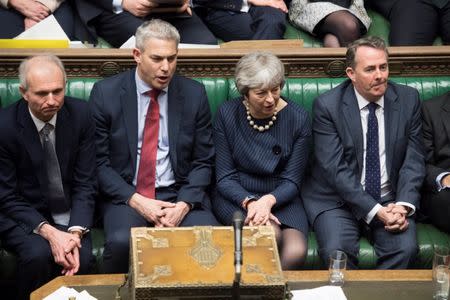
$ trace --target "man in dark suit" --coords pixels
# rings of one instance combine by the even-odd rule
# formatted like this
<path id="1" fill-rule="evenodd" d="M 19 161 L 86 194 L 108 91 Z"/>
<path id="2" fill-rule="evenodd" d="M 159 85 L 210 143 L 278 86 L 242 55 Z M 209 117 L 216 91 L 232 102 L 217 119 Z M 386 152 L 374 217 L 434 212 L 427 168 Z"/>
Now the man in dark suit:
<path id="1" fill-rule="evenodd" d="M 288 1 L 280 0 L 265 1 L 257 0 L 250 0 L 246 1 L 240 0 L 192 0 L 196 7 L 196 11 L 209 28 L 216 36 L 225 41 L 240 40 L 273 40 L 282 39 L 286 28 L 286 15 L 288 11 Z"/>
<path id="2" fill-rule="evenodd" d="M 391 46 L 419 46 L 432 45 L 437 36 L 441 35 L 443 44 L 450 45 L 450 0 L 365 0 L 367 6 L 383 15 L 390 23 L 390 30 L 389 41 Z"/>
<path id="3" fill-rule="evenodd" d="M 442 230 L 450 232 L 450 155 L 450 92 L 447 93 L 434 99 L 424 102 L 423 107 L 423 125 L 424 139 L 426 151 L 426 173 L 422 205 L 425 214 L 429 216 L 432 223 Z"/>
<path id="4" fill-rule="evenodd" d="M 203 44 L 217 44 L 217 40 L 202 21 L 195 13 L 191 11 L 188 0 L 184 0 L 184 5 L 171 13 L 157 14 L 158 5 L 156 0 L 125 0 L 121 1 L 105 0 L 78 0 L 74 2 L 76 13 L 76 23 L 75 34 L 79 40 L 97 43 L 97 37 L 102 37 L 114 47 L 119 47 L 131 37 L 139 26 L 147 19 L 152 18 L 160 18 L 165 20 L 175 26 L 180 33 L 182 43 Z"/>
<path id="5" fill-rule="evenodd" d="M 367 232 L 377 255 L 377 269 L 407 268 L 414 261 L 417 251 L 415 222 L 412 216 L 419 204 L 419 190 L 425 174 L 424 156 L 421 147 L 421 131 L 420 102 L 417 91 L 412 88 L 388 82 L 388 55 L 384 42 L 375 36 L 358 40 L 349 45 L 347 52 L 347 67 L 346 72 L 349 79 L 331 90 L 319 96 L 314 103 L 313 135 L 314 139 L 314 163 L 311 176 L 304 185 L 302 194 L 306 211 L 318 239 L 320 257 L 327 264 L 331 251 L 338 249 L 343 251 L 348 255 L 348 268 L 358 268 L 359 239 L 363 231 Z"/>
<path id="6" fill-rule="evenodd" d="M 177 30 L 167 22 L 156 19 L 140 25 L 136 33 L 136 47 L 132 51 L 138 68 L 124 72 L 95 84 L 91 93 L 90 102 L 93 106 L 96 123 L 97 163 L 100 193 L 105 200 L 104 213 L 104 226 L 106 237 L 104 256 L 104 271 L 108 273 L 127 272 L 128 267 L 130 228 L 142 226 L 172 227 L 177 226 L 208 225 L 219 225 L 210 211 L 209 198 L 205 190 L 210 185 L 214 152 L 213 148 L 209 105 L 204 87 L 195 81 L 175 75 L 179 37 Z"/>
<path id="7" fill-rule="evenodd" d="M 30 292 L 59 274 L 69 275 L 88 273 L 93 262 L 91 240 L 87 232 L 92 223 L 94 207 L 95 180 L 95 167 L 94 122 L 87 105 L 84 101 L 64 96 L 66 79 L 63 65 L 57 57 L 50 55 L 31 57 L 23 61 L 19 68 L 20 89 L 23 99 L 0 112 L 0 235 L 5 247 L 18 255 L 18 299 L 28 299 Z"/>

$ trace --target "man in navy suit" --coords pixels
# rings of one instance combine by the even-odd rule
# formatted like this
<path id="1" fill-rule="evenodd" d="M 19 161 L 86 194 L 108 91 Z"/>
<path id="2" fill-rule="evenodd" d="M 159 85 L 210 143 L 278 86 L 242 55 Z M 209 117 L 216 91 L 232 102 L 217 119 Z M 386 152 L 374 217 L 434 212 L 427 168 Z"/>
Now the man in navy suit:
<path id="1" fill-rule="evenodd" d="M 407 268 L 414 260 L 418 251 L 416 239 L 416 228 L 413 216 L 419 205 L 420 189 L 425 173 L 424 155 L 422 147 L 420 101 L 416 89 L 389 82 L 388 54 L 383 40 L 375 36 L 358 40 L 349 45 L 346 58 L 347 62 L 346 72 L 349 79 L 331 90 L 319 96 L 314 103 L 313 135 L 314 139 L 314 162 L 312 173 L 302 191 L 305 208 L 316 233 L 319 245 L 319 253 L 324 263 L 328 263 L 329 255 L 335 249 L 343 251 L 348 255 L 348 268 L 358 268 L 359 237 L 364 231 L 373 244 L 377 257 L 377 268 L 384 269 Z"/>
<path id="2" fill-rule="evenodd" d="M 133 55 L 138 67 L 96 83 L 91 93 L 90 102 L 93 106 L 96 125 L 97 163 L 100 194 L 105 199 L 104 212 L 104 226 L 106 237 L 104 256 L 104 271 L 108 273 L 127 272 L 128 268 L 130 227 L 143 226 L 167 227 L 218 224 L 210 210 L 210 203 L 206 190 L 211 180 L 212 167 L 214 152 L 212 142 L 211 115 L 205 89 L 200 83 L 174 74 L 176 69 L 179 35 L 176 29 L 167 22 L 156 19 L 140 25 L 136 33 L 136 46 L 133 50 Z M 152 147 L 148 147 L 147 136 L 152 132 L 157 134 Z M 153 107 L 159 110 L 155 118 Z M 156 152 L 149 153 L 146 149 L 152 149 Z"/>
<path id="3" fill-rule="evenodd" d="M 175 11 L 169 13 L 159 14 L 157 12 L 159 1 L 153 0 L 78 0 L 74 2 L 76 14 L 75 23 L 75 36 L 79 39 L 83 41 L 97 42 L 97 37 L 102 37 L 114 47 L 119 47 L 133 35 L 138 27 L 147 19 L 154 18 L 160 18 L 165 20 L 177 28 L 180 34 L 182 43 L 201 44 L 217 44 L 217 40 L 198 16 L 193 12 L 189 6 L 189 0 L 184 0 L 184 5 L 179 8 Z"/>
<path id="4" fill-rule="evenodd" d="M 286 16 L 290 1 L 278 0 L 267 1 L 263 0 L 193 0 L 195 10 L 213 33 L 218 37 L 225 41 L 240 40 L 273 40 L 282 39 L 286 28 Z"/>
<path id="5" fill-rule="evenodd" d="M 18 258 L 18 292 L 17 299 L 28 299 L 31 292 L 57 275 L 68 275 L 88 273 L 93 262 L 91 239 L 87 232 L 92 223 L 94 207 L 95 181 L 95 159 L 94 128 L 95 124 L 85 101 L 64 96 L 66 79 L 64 68 L 60 60 L 53 55 L 43 55 L 25 59 L 19 67 L 20 89 L 23 99 L 0 112 L 0 235 L 5 247 L 15 253 Z"/>
<path id="6" fill-rule="evenodd" d="M 422 206 L 426 214 L 430 217 L 430 221 L 440 229 L 450 233 L 450 221 L 449 217 L 450 213 L 450 92 L 433 99 L 425 101 L 423 105 L 423 123 L 424 141 L 426 152 L 426 174 L 423 195 L 423 202 Z"/>

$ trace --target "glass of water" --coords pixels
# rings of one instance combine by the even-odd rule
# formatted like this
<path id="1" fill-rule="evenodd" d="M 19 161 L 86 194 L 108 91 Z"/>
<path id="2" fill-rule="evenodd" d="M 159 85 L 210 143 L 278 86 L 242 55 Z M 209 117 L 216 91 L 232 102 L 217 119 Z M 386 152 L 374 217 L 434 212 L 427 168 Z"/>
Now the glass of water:
<path id="1" fill-rule="evenodd" d="M 334 250 L 330 255 L 329 268 L 329 281 L 330 285 L 338 286 L 342 286 L 344 283 L 344 278 L 347 262 L 347 255 L 342 251 L 338 250 Z"/>
<path id="2" fill-rule="evenodd" d="M 442 246 L 435 246 L 434 252 L 433 263 L 433 299 L 438 300 L 448 300 L 449 288 L 449 273 L 450 255 L 450 251 L 448 247 Z"/>

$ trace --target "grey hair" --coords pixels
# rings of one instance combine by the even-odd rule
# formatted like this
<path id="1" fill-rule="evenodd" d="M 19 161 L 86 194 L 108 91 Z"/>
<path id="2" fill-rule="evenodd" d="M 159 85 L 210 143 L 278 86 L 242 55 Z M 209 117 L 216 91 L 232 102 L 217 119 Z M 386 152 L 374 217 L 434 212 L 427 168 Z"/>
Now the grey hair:
<path id="1" fill-rule="evenodd" d="M 249 90 L 255 88 L 260 88 L 264 89 L 279 86 L 283 88 L 285 81 L 285 74 L 284 65 L 277 56 L 269 52 L 256 51 L 245 55 L 238 61 L 235 71 L 235 82 L 237 89 L 241 95 L 247 95 Z"/>
<path id="2" fill-rule="evenodd" d="M 348 45 L 346 55 L 346 63 L 347 67 L 355 68 L 356 64 L 355 58 L 356 56 L 356 52 L 358 48 L 364 46 L 376 49 L 382 50 L 386 53 L 386 57 L 389 58 L 389 55 L 386 44 L 385 44 L 384 40 L 379 37 L 375 36 L 370 36 L 362 38 L 356 40 Z"/>
<path id="3" fill-rule="evenodd" d="M 28 88 L 27 76 L 30 70 L 30 62 L 36 60 L 46 62 L 52 64 L 53 64 L 58 67 L 61 71 L 63 75 L 64 79 L 64 83 L 66 83 L 67 79 L 67 77 L 64 66 L 62 62 L 56 55 L 50 54 L 43 54 L 41 55 L 31 56 L 24 59 L 21 63 L 19 67 L 19 83 L 21 87 L 25 90 L 29 89 Z"/>
<path id="4" fill-rule="evenodd" d="M 177 49 L 180 41 L 180 35 L 176 28 L 168 22 L 158 19 L 153 19 L 143 23 L 137 28 L 135 36 L 136 40 L 135 45 L 139 50 L 144 51 L 146 42 L 150 39 L 153 38 L 161 40 L 172 40 L 176 42 Z"/>

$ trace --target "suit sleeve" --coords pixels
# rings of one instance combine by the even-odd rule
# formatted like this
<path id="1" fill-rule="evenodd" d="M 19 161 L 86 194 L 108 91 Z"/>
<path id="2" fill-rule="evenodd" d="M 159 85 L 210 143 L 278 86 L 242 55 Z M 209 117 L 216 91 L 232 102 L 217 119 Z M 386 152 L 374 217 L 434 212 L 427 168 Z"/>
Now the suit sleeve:
<path id="1" fill-rule="evenodd" d="M 5 127 L 0 130 L 1 141 L 0 144 L 0 211 L 5 215 L 9 216 L 23 228 L 25 232 L 31 233 L 40 223 L 46 220 L 41 214 L 26 201 L 21 194 L 17 192 L 19 181 L 18 181 L 15 161 L 18 159 L 15 154 L 18 151 L 13 147 L 19 143 L 13 140 L 8 132 L 5 131 L 9 129 Z M 9 130 L 11 132 L 10 127 Z"/>
<path id="2" fill-rule="evenodd" d="M 272 192 L 276 199 L 275 207 L 284 205 L 296 197 L 301 192 L 301 185 L 305 171 L 308 159 L 310 149 L 311 129 L 309 118 L 306 112 L 300 117 L 304 120 L 301 125 L 300 132 L 293 145 L 292 152 L 288 161 L 283 171 L 281 172 L 280 177 L 282 183 Z"/>
<path id="3" fill-rule="evenodd" d="M 193 203 L 200 202 L 195 199 L 200 199 L 200 195 L 205 195 L 207 187 L 210 185 L 212 173 L 214 154 L 214 150 L 212 138 L 211 114 L 207 96 L 204 87 L 201 85 L 201 90 L 198 96 L 199 102 L 195 122 L 195 134 L 194 143 L 191 156 L 190 169 L 185 181 L 181 186 L 178 192 L 177 200 Z M 210 204 L 203 203 L 207 206 Z"/>
<path id="4" fill-rule="evenodd" d="M 396 201 L 408 202 L 417 207 L 419 207 L 420 199 L 420 190 L 425 174 L 425 161 L 423 147 L 421 110 L 418 92 L 414 90 L 412 95 L 404 95 L 410 99 L 414 99 L 412 103 L 404 103 L 404 105 L 411 105 L 412 111 L 408 124 L 409 124 L 406 135 L 408 139 L 407 144 L 406 153 L 404 157 L 403 163 L 399 171 L 399 174 L 396 193 Z"/>
<path id="5" fill-rule="evenodd" d="M 231 142 L 227 135 L 233 134 L 233 129 L 227 131 L 227 127 L 225 124 L 225 116 L 222 109 L 219 109 L 216 118 L 214 129 L 214 144 L 216 148 L 216 183 L 218 192 L 226 199 L 234 203 L 241 208 L 244 198 L 252 194 L 244 188 L 240 183 L 237 169 L 233 159 L 232 151 L 229 143 Z"/>
<path id="6" fill-rule="evenodd" d="M 426 102 L 423 106 L 423 137 L 425 150 L 426 160 L 426 171 L 425 184 L 428 190 L 437 191 L 436 180 L 437 176 L 442 173 L 448 171 L 436 166 L 436 162 L 434 156 L 435 151 L 436 151 L 434 139 L 435 134 L 438 134 L 437 129 L 433 125 L 433 114 Z"/>
<path id="7" fill-rule="evenodd" d="M 109 113 L 108 115 L 108 99 L 103 94 L 103 92 L 96 83 L 91 91 L 89 103 L 91 105 L 96 127 L 95 132 L 96 154 L 97 173 L 99 188 L 102 194 L 106 196 L 108 200 L 116 204 L 123 204 L 127 202 L 135 192 L 135 188 L 124 180 L 116 170 L 114 170 L 111 164 L 109 146 L 110 148 L 111 123 L 114 121 Z M 126 146 L 124 142 L 124 147 Z"/>
<path id="8" fill-rule="evenodd" d="M 80 226 L 88 228 L 92 226 L 95 200 L 96 175 L 95 158 L 95 124 L 89 109 L 86 109 L 81 124 L 81 128 L 77 147 L 76 158 L 73 170 L 71 198 L 72 200 L 71 213 L 69 227 L 74 226 Z M 82 114 L 81 110 L 75 113 Z"/>
<path id="9" fill-rule="evenodd" d="M 315 162 L 323 176 L 320 177 L 327 181 L 323 183 L 331 186 L 333 190 L 337 192 L 341 199 L 349 205 L 358 219 L 363 219 L 378 202 L 363 190 L 359 176 L 349 166 L 346 160 L 342 143 L 338 130 L 338 118 L 342 117 L 332 113 L 324 102 L 324 98 L 319 97 L 314 102 L 314 119 L 313 126 Z"/>

